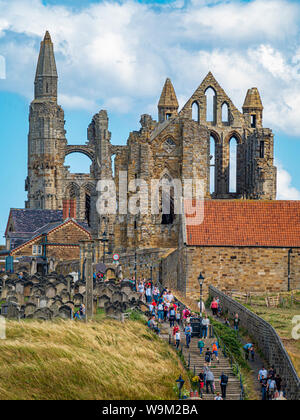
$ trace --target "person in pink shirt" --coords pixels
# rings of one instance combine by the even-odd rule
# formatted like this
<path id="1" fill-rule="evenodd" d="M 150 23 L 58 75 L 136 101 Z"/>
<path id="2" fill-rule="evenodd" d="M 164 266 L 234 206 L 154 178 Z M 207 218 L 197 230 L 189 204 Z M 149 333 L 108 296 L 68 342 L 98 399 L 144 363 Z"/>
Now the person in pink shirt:
<path id="1" fill-rule="evenodd" d="M 218 303 L 214 297 L 213 300 L 211 304 L 211 309 L 213 313 L 214 316 L 217 316 L 218 310 Z"/>

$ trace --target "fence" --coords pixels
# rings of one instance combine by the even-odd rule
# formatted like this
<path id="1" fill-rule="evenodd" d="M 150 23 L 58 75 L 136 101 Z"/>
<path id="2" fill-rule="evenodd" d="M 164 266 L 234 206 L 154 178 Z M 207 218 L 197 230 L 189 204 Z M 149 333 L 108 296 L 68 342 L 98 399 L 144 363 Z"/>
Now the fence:
<path id="1" fill-rule="evenodd" d="M 223 310 L 228 311 L 230 315 L 234 316 L 237 312 L 239 315 L 240 325 L 247 330 L 251 337 L 255 338 L 256 343 L 262 352 L 265 358 L 270 365 L 274 365 L 284 381 L 287 400 L 300 400 L 300 380 L 297 373 L 285 348 L 274 328 L 266 321 L 246 308 L 242 305 L 214 287 L 209 285 L 209 294 L 213 297 L 219 297 Z"/>

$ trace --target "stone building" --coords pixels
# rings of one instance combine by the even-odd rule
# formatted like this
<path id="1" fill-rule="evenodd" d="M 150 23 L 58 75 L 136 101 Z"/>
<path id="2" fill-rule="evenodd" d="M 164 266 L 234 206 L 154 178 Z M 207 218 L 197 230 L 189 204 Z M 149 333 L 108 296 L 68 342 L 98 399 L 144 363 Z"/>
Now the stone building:
<path id="1" fill-rule="evenodd" d="M 192 202 L 188 199 L 184 204 L 185 210 L 178 248 L 174 249 L 162 262 L 162 279 L 173 289 L 177 289 L 194 298 L 199 298 L 198 276 L 200 271 L 205 278 L 205 285 L 204 290 L 206 294 L 208 285 L 212 284 L 220 290 L 238 290 L 246 292 L 275 292 L 300 289 L 300 201 L 224 200 L 206 200 L 202 202 Z M 191 216 L 197 207 L 199 215 L 203 211 L 204 216 L 199 223 L 190 223 Z"/>
<path id="2" fill-rule="evenodd" d="M 78 219 L 86 222 L 91 226 L 93 237 L 97 238 L 106 229 L 111 235 L 111 248 L 123 252 L 129 249 L 173 246 L 178 240 L 180 218 L 175 214 L 172 194 L 168 197 L 170 201 L 170 211 L 164 215 L 161 203 L 157 214 L 147 214 L 131 215 L 120 211 L 121 202 L 118 202 L 118 215 L 97 215 L 96 206 L 97 195 L 95 187 L 98 180 L 115 180 L 119 198 L 120 171 L 126 172 L 126 187 L 136 180 L 142 179 L 149 187 L 152 179 L 173 181 L 197 178 L 203 181 L 206 199 L 263 199 L 272 200 L 276 198 L 276 169 L 273 165 L 273 134 L 271 130 L 263 127 L 263 107 L 258 90 L 254 87 L 247 92 L 242 113 L 237 109 L 210 72 L 180 111 L 175 91 L 170 79 L 166 80 L 158 105 L 158 123 L 149 115 L 141 115 L 141 129 L 130 133 L 127 144 L 123 146 L 111 145 L 107 112 L 103 110 L 94 116 L 88 128 L 88 141 L 83 145 L 68 145 L 65 134 L 63 109 L 57 104 L 57 84 L 58 78 L 52 42 L 48 31 L 41 45 L 35 80 L 35 97 L 30 107 L 28 146 L 28 176 L 25 183 L 28 196 L 26 208 L 60 210 L 64 199 L 75 199 Z M 74 151 L 86 154 L 92 160 L 90 174 L 71 174 L 64 164 L 65 157 Z M 236 157 L 230 161 L 230 150 L 236 143 Z M 210 116 L 208 110 L 210 101 L 208 92 L 213 94 Z M 112 156 L 114 160 L 114 178 L 112 168 Z M 127 199 L 134 194 L 129 191 Z"/>
<path id="3" fill-rule="evenodd" d="M 79 260 L 80 254 L 80 241 L 91 239 L 91 235 L 87 224 L 81 221 L 76 220 L 75 203 L 68 200 L 64 200 L 63 207 L 63 211 L 57 210 L 25 209 L 11 209 L 5 234 L 6 238 L 6 249 L 0 252 L 0 255 L 13 257 L 18 267 L 26 267 L 26 271 L 30 272 L 33 274 L 37 272 L 43 273 L 55 270 L 60 261 Z"/>
<path id="4" fill-rule="evenodd" d="M 131 132 L 125 145 L 112 145 L 107 111 L 103 110 L 94 115 L 87 131 L 87 143 L 80 145 L 68 145 L 64 123 L 64 112 L 57 102 L 57 86 L 58 78 L 52 41 L 48 32 L 41 44 L 35 80 L 35 97 L 30 106 L 28 146 L 27 210 L 62 211 L 65 200 L 70 200 L 76 208 L 76 224 L 86 224 L 96 247 L 94 254 L 102 259 L 103 247 L 100 241 L 104 231 L 109 239 L 107 250 L 120 253 L 124 277 L 136 272 L 137 258 L 148 260 L 139 271 L 139 277 L 149 275 L 151 266 L 161 264 L 156 271 L 166 283 L 188 294 L 197 290 L 198 271 L 202 270 L 212 283 L 224 288 L 285 289 L 287 258 L 291 258 L 291 273 L 295 287 L 299 287 L 298 256 L 299 243 L 290 236 L 278 244 L 275 235 L 270 243 L 261 242 L 261 218 L 266 218 L 264 233 L 266 238 L 269 227 L 281 235 L 281 227 L 300 210 L 298 201 L 293 208 L 288 202 L 276 202 L 276 169 L 274 165 L 274 137 L 272 130 L 263 126 L 263 105 L 257 87 L 246 91 L 242 112 L 238 110 L 210 71 L 180 111 L 172 81 L 166 79 L 158 103 L 158 121 L 146 114 L 140 115 L 141 130 Z M 185 201 L 176 201 L 177 180 L 184 186 L 186 181 L 196 179 L 202 182 L 204 218 L 194 225 L 209 231 L 214 228 L 223 230 L 224 235 L 214 235 L 213 245 L 209 240 L 193 242 L 194 230 L 190 231 L 186 227 Z M 91 160 L 90 174 L 72 174 L 64 163 L 66 155 L 77 152 L 87 155 Z M 96 187 L 99 181 L 110 181 L 115 185 L 116 203 L 112 200 L 114 195 L 106 197 L 106 203 L 113 202 L 115 211 L 97 211 L 96 203 L 106 195 Z M 130 212 L 129 207 L 133 202 L 138 207 L 146 203 L 147 211 Z M 235 232 L 248 235 L 250 229 L 253 235 L 241 245 Z M 152 181 L 159 183 L 154 195 L 158 198 L 153 208 Z M 277 225 L 270 222 L 277 213 Z M 232 242 L 226 244 L 225 232 Z M 244 211 L 249 219 L 240 219 Z M 235 231 L 228 228 L 233 221 Z M 170 188 L 162 191 L 165 182 Z M 299 218 L 294 221 L 299 226 Z M 254 279 L 248 280 L 252 273 Z"/>

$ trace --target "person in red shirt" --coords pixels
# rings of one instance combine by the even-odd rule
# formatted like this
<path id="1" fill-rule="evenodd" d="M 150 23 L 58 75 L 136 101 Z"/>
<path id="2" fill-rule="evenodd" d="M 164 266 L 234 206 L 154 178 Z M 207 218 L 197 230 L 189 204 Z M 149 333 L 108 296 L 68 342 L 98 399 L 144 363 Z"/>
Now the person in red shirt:
<path id="1" fill-rule="evenodd" d="M 176 323 L 173 328 L 172 333 L 174 341 L 174 346 L 176 343 L 176 334 L 179 330 L 180 331 L 179 325 Z"/>
<path id="2" fill-rule="evenodd" d="M 214 316 L 217 316 L 218 310 L 218 303 L 214 297 L 213 300 L 211 304 L 211 309 L 213 313 Z"/>

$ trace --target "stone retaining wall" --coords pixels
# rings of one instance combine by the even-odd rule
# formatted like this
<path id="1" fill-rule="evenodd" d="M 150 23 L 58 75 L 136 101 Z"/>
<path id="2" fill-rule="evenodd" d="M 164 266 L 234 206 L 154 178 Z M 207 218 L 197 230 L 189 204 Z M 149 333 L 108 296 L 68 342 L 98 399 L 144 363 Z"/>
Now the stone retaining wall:
<path id="1" fill-rule="evenodd" d="M 258 346 L 263 353 L 265 358 L 270 365 L 274 365 L 281 376 L 284 379 L 287 399 L 292 400 L 300 400 L 300 380 L 288 354 L 284 346 L 274 328 L 266 321 L 242 305 L 214 287 L 209 285 L 209 294 L 213 297 L 219 297 L 224 311 L 228 310 L 229 314 L 232 316 L 238 312 L 240 320 L 240 325 L 247 330 Z"/>

